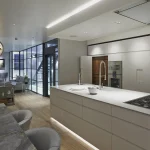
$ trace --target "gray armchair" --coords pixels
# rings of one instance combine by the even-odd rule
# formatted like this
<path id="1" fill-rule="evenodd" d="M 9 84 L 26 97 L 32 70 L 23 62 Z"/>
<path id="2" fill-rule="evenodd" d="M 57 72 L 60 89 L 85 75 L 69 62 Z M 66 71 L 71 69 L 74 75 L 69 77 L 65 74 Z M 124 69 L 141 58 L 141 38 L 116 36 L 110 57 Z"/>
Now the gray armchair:
<path id="1" fill-rule="evenodd" d="M 22 129 L 25 131 L 29 129 L 32 117 L 32 112 L 29 110 L 19 110 L 17 111 L 11 112 L 11 113 Z"/>
<path id="2" fill-rule="evenodd" d="M 12 80 L 6 83 L 5 85 L 8 86 L 12 85 L 13 86 L 15 91 L 23 91 L 27 88 L 29 87 L 29 81 L 28 84 L 25 85 L 24 81 L 24 77 L 22 76 L 18 76 L 17 75 L 16 80 Z"/>
<path id="3" fill-rule="evenodd" d="M 25 132 L 28 137 L 33 144 L 37 149 L 38 150 L 60 150 L 60 137 L 56 131 L 50 128 L 45 128 L 45 127 L 43 128 L 38 128 L 29 130 Z"/>

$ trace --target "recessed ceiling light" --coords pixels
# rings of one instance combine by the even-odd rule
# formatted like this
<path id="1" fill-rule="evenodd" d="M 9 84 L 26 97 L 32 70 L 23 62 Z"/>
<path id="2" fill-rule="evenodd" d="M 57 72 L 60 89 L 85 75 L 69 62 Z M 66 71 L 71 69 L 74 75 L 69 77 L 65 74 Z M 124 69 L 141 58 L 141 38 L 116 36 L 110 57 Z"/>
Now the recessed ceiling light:
<path id="1" fill-rule="evenodd" d="M 13 24 L 14 26 L 16 25 L 14 24 Z"/>
<path id="2" fill-rule="evenodd" d="M 84 32 L 86 34 L 89 32 Z"/>
<path id="3" fill-rule="evenodd" d="M 121 24 L 121 22 L 119 21 L 115 21 L 116 24 Z"/>
<path id="4" fill-rule="evenodd" d="M 53 22 L 51 22 L 48 26 L 47 24 L 46 28 L 50 28 L 54 26 L 67 19 L 70 18 L 70 17 L 75 15 L 76 14 L 77 14 L 82 11 L 92 6 L 101 1 L 102 0 L 90 0 L 90 1 L 80 6 L 74 10 L 67 14 L 66 14 Z"/>

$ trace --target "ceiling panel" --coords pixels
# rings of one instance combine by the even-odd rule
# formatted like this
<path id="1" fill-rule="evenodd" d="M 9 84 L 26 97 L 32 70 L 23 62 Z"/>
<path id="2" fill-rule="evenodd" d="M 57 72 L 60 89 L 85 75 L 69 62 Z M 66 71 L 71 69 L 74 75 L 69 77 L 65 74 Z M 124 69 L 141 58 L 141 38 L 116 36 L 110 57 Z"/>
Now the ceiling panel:
<path id="1" fill-rule="evenodd" d="M 138 27 L 144 26 L 143 24 L 130 19 L 119 15 L 115 13 L 111 12 L 104 14 L 89 20 L 62 31 L 53 35 L 52 36 L 52 37 L 68 39 L 76 40 L 81 41 L 91 40 L 92 39 L 109 35 L 116 33 L 121 32 L 127 31 Z"/>

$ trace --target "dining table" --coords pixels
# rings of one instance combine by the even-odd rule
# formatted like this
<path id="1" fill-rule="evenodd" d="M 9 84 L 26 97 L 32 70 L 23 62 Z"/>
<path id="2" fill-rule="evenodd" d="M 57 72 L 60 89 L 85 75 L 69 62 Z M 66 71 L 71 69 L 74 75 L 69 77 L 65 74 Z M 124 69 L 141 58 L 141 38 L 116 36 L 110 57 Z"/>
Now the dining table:
<path id="1" fill-rule="evenodd" d="M 11 114 L 10 112 L 11 112 L 6 106 L 5 104 L 0 104 L 0 150 L 37 150 L 33 144 L 31 142 L 23 130 L 19 125 L 15 119 Z"/>

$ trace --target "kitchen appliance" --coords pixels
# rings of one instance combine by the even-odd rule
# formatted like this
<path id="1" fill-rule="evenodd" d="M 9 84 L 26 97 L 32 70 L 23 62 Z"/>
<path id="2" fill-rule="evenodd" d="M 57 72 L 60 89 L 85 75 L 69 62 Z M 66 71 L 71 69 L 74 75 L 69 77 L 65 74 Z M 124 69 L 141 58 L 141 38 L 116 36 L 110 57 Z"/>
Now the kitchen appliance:
<path id="1" fill-rule="evenodd" d="M 122 61 L 109 61 L 108 64 L 108 82 L 109 80 L 108 84 L 110 87 L 121 88 L 122 88 Z"/>
<path id="2" fill-rule="evenodd" d="M 138 22 L 148 25 L 150 24 L 150 0 L 137 0 L 139 1 L 135 1 L 135 3 L 129 4 L 127 7 L 127 5 L 116 11 L 114 12 L 120 15 L 131 19 Z"/>
<path id="3" fill-rule="evenodd" d="M 125 103 L 137 106 L 145 108 L 150 109 L 150 95 L 147 96 L 133 100 L 126 102 Z"/>
<path id="4" fill-rule="evenodd" d="M 120 88 L 120 80 L 116 78 L 111 78 L 111 87 Z"/>

